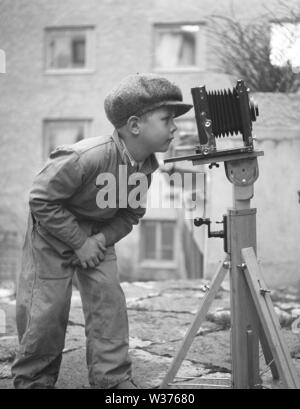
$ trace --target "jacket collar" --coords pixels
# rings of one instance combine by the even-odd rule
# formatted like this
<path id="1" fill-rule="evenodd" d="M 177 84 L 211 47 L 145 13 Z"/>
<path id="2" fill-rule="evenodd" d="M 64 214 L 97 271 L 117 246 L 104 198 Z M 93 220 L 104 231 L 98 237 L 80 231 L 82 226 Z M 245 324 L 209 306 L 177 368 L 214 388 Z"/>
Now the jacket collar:
<path id="1" fill-rule="evenodd" d="M 115 143 L 120 154 L 121 158 L 124 163 L 130 163 L 132 167 L 138 165 L 131 156 L 128 151 L 125 145 L 121 139 L 116 129 L 113 133 L 112 138 Z M 140 168 L 139 171 L 145 173 L 146 175 L 152 173 L 156 170 L 158 169 L 159 165 L 157 160 L 155 154 L 150 154 L 148 158 L 145 159 Z"/>

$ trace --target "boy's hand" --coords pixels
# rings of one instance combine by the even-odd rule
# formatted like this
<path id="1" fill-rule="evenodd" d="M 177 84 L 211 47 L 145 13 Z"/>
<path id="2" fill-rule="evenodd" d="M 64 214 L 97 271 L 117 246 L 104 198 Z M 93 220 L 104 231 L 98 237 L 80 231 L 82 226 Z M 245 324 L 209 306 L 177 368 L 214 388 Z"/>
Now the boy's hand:
<path id="1" fill-rule="evenodd" d="M 88 237 L 84 244 L 78 249 L 74 251 L 84 269 L 93 268 L 99 264 L 104 258 L 104 254 L 106 250 L 105 243 L 105 239 L 97 238 L 98 235 L 94 236 Z M 103 238 L 105 236 L 102 234 Z"/>
<path id="2" fill-rule="evenodd" d="M 96 239 L 101 249 L 105 252 L 106 250 L 106 239 L 103 233 L 100 232 L 100 233 L 93 235 L 92 237 Z"/>

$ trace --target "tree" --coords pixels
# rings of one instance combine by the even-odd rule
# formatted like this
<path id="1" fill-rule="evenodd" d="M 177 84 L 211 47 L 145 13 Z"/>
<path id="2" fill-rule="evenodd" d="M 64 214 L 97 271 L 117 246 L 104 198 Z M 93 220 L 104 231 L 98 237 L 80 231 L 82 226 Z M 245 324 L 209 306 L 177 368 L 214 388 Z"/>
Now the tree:
<path id="1" fill-rule="evenodd" d="M 218 67 L 220 70 L 232 76 L 233 75 L 245 81 L 252 91 L 261 92 L 297 92 L 300 88 L 300 73 L 292 65 L 290 61 L 286 61 L 283 65 L 276 65 L 270 61 L 271 50 L 271 30 L 272 24 L 282 25 L 286 22 L 297 24 L 300 22 L 300 12 L 290 9 L 285 2 L 279 0 L 278 3 L 284 11 L 281 18 L 276 15 L 270 10 L 259 20 L 254 22 L 241 22 L 233 13 L 233 17 L 227 17 L 216 15 L 211 17 L 210 31 L 215 43 L 214 49 L 219 58 Z M 289 25 L 293 28 L 293 24 Z"/>

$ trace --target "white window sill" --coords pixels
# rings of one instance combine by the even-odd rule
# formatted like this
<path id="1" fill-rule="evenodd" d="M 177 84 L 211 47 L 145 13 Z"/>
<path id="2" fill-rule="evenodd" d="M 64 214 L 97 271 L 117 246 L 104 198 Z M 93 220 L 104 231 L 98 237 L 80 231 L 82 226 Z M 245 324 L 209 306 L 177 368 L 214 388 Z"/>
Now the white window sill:
<path id="1" fill-rule="evenodd" d="M 47 69 L 45 72 L 46 75 L 76 75 L 91 74 L 95 73 L 95 69 Z"/>
<path id="2" fill-rule="evenodd" d="M 195 73 L 204 72 L 205 70 L 195 66 L 196 67 L 187 67 L 169 68 L 160 68 L 158 67 L 154 68 L 154 72 L 165 73 Z"/>
<path id="3" fill-rule="evenodd" d="M 154 269 L 174 269 L 176 268 L 176 264 L 175 261 L 169 260 L 171 261 L 161 260 L 144 260 L 139 263 L 139 267 L 141 268 Z"/>

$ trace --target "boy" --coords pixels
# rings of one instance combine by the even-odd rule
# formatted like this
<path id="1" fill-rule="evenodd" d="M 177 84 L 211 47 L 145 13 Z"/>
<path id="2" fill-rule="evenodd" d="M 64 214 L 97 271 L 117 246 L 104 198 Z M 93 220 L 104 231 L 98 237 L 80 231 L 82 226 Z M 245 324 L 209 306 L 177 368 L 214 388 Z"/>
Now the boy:
<path id="1" fill-rule="evenodd" d="M 113 136 L 90 138 L 72 145 L 60 147 L 53 152 L 45 166 L 35 179 L 30 194 L 30 214 L 23 252 L 22 269 L 18 284 L 17 299 L 17 324 L 20 347 L 12 368 L 15 388 L 53 388 L 58 377 L 67 326 L 72 288 L 72 277 L 76 268 L 85 319 L 86 343 L 86 354 L 90 385 L 95 388 L 107 388 L 126 389 L 136 387 L 132 380 L 131 363 L 128 354 L 128 323 L 125 299 L 119 282 L 114 244 L 129 233 L 145 212 L 145 207 L 117 206 L 125 198 L 117 197 L 116 205 L 112 207 L 101 206 L 99 196 L 102 187 L 99 178 L 103 173 L 113 175 L 116 180 L 116 190 L 118 194 L 120 166 L 126 167 L 128 177 L 138 171 L 146 176 L 149 187 L 152 174 L 158 167 L 154 152 L 166 152 L 176 130 L 174 118 L 187 112 L 192 106 L 183 103 L 180 89 L 164 78 L 149 74 L 128 76 L 105 98 L 106 115 L 115 128 Z"/>

